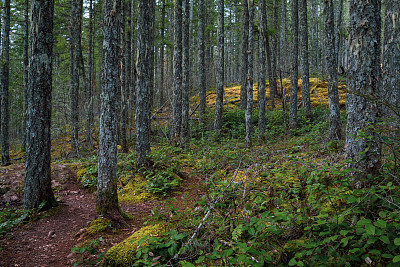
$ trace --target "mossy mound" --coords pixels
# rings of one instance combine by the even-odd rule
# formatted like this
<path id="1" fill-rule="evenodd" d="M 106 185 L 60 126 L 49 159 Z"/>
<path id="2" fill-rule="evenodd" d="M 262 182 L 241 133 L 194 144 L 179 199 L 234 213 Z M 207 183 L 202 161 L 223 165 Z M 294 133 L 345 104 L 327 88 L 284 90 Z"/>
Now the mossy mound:
<path id="1" fill-rule="evenodd" d="M 101 218 L 101 217 L 92 221 L 86 231 L 87 231 L 88 234 L 95 234 L 103 232 L 109 227 L 111 221 L 105 218 Z"/>
<path id="2" fill-rule="evenodd" d="M 118 200 L 121 202 L 136 203 L 140 203 L 156 199 L 156 196 L 152 195 L 151 193 L 147 192 L 145 187 L 146 187 L 147 182 L 145 178 L 144 178 L 140 175 L 136 175 L 135 177 L 130 179 L 128 183 L 121 189 L 118 192 Z"/>
<path id="3" fill-rule="evenodd" d="M 133 262 L 131 261 L 136 253 L 136 250 L 138 246 L 138 242 L 144 237 L 148 236 L 148 237 L 162 234 L 164 231 L 164 226 L 157 224 L 148 226 L 142 228 L 120 243 L 110 248 L 105 255 L 101 266 L 108 267 L 113 266 L 132 266 Z M 145 241 L 142 246 L 146 245 Z"/>

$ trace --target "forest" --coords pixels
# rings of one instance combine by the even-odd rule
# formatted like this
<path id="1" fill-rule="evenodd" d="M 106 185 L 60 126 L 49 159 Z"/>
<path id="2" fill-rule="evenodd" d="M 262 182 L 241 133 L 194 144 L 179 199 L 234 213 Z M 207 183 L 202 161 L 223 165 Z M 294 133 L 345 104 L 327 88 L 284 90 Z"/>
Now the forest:
<path id="1" fill-rule="evenodd" d="M 0 266 L 361 266 L 400 266 L 400 0 L 78 0 L 2 0 L 0 6 Z"/>

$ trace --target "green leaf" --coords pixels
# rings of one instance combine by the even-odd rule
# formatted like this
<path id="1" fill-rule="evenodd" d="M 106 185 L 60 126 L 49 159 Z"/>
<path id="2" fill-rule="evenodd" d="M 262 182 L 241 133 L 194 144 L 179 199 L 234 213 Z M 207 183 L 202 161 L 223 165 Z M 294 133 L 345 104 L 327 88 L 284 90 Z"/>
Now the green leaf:
<path id="1" fill-rule="evenodd" d="M 370 225 L 366 225 L 366 233 L 369 235 L 375 235 L 375 229 L 376 229 L 371 223 Z"/>
<path id="2" fill-rule="evenodd" d="M 387 224 L 386 221 L 382 220 L 376 220 L 378 221 L 374 222 L 374 225 L 378 227 L 383 229 L 386 228 Z"/>
<path id="3" fill-rule="evenodd" d="M 400 255 L 398 255 L 393 258 L 393 263 L 395 263 L 400 262 Z"/>
<path id="4" fill-rule="evenodd" d="M 349 234 L 350 230 L 342 230 L 338 233 L 340 233 L 340 235 L 347 235 L 348 232 Z"/>
<path id="5" fill-rule="evenodd" d="M 348 244 L 349 238 L 347 237 L 342 239 L 341 238 L 341 243 L 343 243 L 343 247 L 344 247 Z"/>
<path id="6" fill-rule="evenodd" d="M 223 250 L 221 254 L 222 254 L 223 257 L 227 257 L 233 254 L 233 249 L 231 248 L 229 249 Z"/>
<path id="7" fill-rule="evenodd" d="M 389 254 L 382 254 L 382 258 L 385 258 L 389 259 L 393 258 L 393 255 Z"/>
<path id="8" fill-rule="evenodd" d="M 297 266 L 303 267 L 304 265 L 305 264 L 301 261 L 298 261 L 297 264 Z"/>
<path id="9" fill-rule="evenodd" d="M 396 246 L 400 246 L 400 238 L 395 238 L 394 243 Z"/>
<path id="10" fill-rule="evenodd" d="M 371 220 L 367 219 L 363 219 L 357 222 L 357 226 L 363 226 L 371 224 Z"/>
<path id="11" fill-rule="evenodd" d="M 294 258 L 293 258 L 289 261 L 288 265 L 291 266 L 295 266 L 297 264 L 297 260 Z"/>
<path id="12" fill-rule="evenodd" d="M 386 236 L 381 236 L 380 239 L 383 243 L 388 244 L 390 244 L 390 241 L 388 237 Z"/>

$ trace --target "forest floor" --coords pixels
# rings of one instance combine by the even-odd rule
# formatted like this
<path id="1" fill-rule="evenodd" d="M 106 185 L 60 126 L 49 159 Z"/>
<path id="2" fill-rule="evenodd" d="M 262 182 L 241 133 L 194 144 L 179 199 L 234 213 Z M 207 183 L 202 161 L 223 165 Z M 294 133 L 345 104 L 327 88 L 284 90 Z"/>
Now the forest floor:
<path id="1" fill-rule="evenodd" d="M 84 230 L 95 217 L 95 194 L 90 192 L 78 184 L 76 177 L 76 166 L 72 164 L 52 164 L 52 179 L 56 197 L 60 205 L 50 211 L 39 214 L 26 224 L 13 227 L 0 238 L 0 266 L 59 266 L 72 266 L 77 262 L 79 255 L 71 253 L 71 249 L 79 244 L 83 244 L 87 241 L 93 240 L 93 236 L 88 235 Z M 120 242 L 141 227 L 146 217 L 151 215 L 151 210 L 155 207 L 160 210 L 164 209 L 162 199 L 139 203 L 121 203 L 121 209 L 131 215 L 133 219 L 127 221 L 127 225 L 120 230 L 102 234 L 102 238 L 97 250 L 104 253 L 112 246 Z M 0 181 L 3 187 L 10 190 L 2 196 L 0 204 L 1 209 L 5 208 L 7 202 L 9 206 L 18 207 L 22 205 L 23 195 L 22 187 L 23 181 L 24 164 L 14 164 L 9 166 L 0 168 Z M 198 193 L 199 188 L 197 178 L 183 173 L 187 179 L 183 180 L 181 187 L 185 189 L 185 198 L 176 196 L 175 206 L 182 209 L 191 204 Z M 95 264 L 97 255 L 91 255 L 84 260 Z"/>

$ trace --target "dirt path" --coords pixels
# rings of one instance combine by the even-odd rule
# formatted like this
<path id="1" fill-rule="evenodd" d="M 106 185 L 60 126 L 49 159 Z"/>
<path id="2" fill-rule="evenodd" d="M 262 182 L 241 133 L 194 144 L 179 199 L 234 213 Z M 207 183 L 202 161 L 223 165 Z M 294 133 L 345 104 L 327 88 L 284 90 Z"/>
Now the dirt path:
<path id="1" fill-rule="evenodd" d="M 56 163 L 52 167 L 53 187 L 58 189 L 55 193 L 61 205 L 50 213 L 46 217 L 19 228 L 12 229 L 7 234 L 0 237 L 0 266 L 42 266 L 53 267 L 72 266 L 76 260 L 70 249 L 81 242 L 94 238 L 89 236 L 82 236 L 76 233 L 87 226 L 89 222 L 95 218 L 95 196 L 82 189 L 76 184 L 75 174 L 73 167 Z M 153 207 L 157 206 L 162 209 L 162 201 L 153 201 L 148 203 L 130 204 L 122 203 L 121 208 L 133 216 L 141 219 L 132 221 L 130 226 L 116 234 L 109 235 L 103 244 L 101 250 L 105 252 L 108 248 L 124 239 L 138 228 L 137 222 L 150 214 Z M 19 188 L 23 182 L 23 164 L 17 164 L 0 169 L 0 186 L 7 185 L 12 189 L 4 195 L 0 207 L 4 207 L 4 202 L 7 200 L 17 206 L 22 204 L 22 193 Z M 176 205 L 181 208 L 190 205 L 197 197 L 199 188 L 195 178 L 189 178 L 184 180 L 182 187 L 188 190 L 190 198 L 181 198 L 179 194 L 174 196 L 177 200 Z"/>

